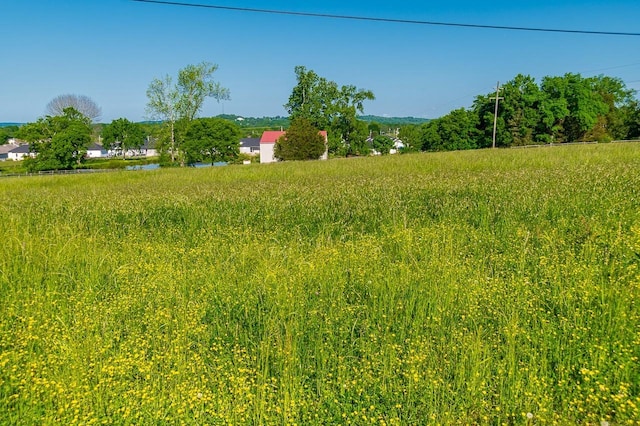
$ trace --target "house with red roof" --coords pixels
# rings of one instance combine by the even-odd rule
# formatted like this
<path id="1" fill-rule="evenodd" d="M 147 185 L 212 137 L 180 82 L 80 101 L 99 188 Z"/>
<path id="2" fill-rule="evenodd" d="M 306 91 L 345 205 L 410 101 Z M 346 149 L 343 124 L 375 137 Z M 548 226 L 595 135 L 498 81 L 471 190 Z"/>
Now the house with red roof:
<path id="1" fill-rule="evenodd" d="M 281 136 L 285 135 L 287 131 L 264 131 L 260 140 L 260 163 L 267 163 L 276 162 L 277 160 L 274 156 L 274 150 L 275 144 Z M 328 143 L 328 138 L 327 131 L 320 131 L 320 133 L 325 139 L 325 145 L 329 144 Z M 328 159 L 328 152 L 325 148 L 324 154 L 319 158 L 322 160 Z"/>

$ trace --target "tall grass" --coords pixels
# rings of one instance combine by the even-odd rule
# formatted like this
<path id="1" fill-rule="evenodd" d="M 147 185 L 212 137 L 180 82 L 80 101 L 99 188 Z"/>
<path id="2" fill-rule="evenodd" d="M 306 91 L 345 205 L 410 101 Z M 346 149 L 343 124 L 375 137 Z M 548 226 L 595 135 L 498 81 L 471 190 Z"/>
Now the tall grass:
<path id="1" fill-rule="evenodd" d="M 1 180 L 3 232 L 0 261 L 0 417 L 5 424 L 487 424 L 598 424 L 636 424 L 640 418 L 640 174 L 640 146 L 614 144 L 520 151 L 481 151 L 237 167 L 9 179 Z"/>

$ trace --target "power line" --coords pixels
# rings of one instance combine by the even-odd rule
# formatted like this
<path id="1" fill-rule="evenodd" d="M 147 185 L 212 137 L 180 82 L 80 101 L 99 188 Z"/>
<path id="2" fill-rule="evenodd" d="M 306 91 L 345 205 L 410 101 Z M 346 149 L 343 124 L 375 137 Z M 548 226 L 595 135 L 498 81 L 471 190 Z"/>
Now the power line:
<path id="1" fill-rule="evenodd" d="M 630 67 L 640 65 L 640 62 L 636 62 L 636 63 L 614 66 L 604 68 L 588 70 L 587 71 L 583 71 L 583 73 L 590 73 L 603 71 L 615 69 Z"/>
<path id="2" fill-rule="evenodd" d="M 178 2 L 159 0 L 130 0 L 135 2 L 159 4 L 186 7 L 203 8 L 269 14 L 287 15 L 336 19 L 354 20 L 391 23 L 459 27 L 489 29 L 520 31 L 563 33 L 598 35 L 635 36 L 640 36 L 640 33 L 601 31 L 560 29 L 529 27 L 505 26 L 473 24 L 400 19 L 383 18 L 348 15 L 342 15 L 282 10 L 259 9 L 253 8 L 212 5 L 197 3 Z"/>

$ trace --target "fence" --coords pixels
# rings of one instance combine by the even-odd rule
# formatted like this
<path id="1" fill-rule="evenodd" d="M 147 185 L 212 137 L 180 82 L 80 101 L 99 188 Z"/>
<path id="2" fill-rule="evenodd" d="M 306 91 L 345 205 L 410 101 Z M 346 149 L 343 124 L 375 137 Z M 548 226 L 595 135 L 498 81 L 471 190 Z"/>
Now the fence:
<path id="1" fill-rule="evenodd" d="M 509 147 L 513 149 L 532 148 L 552 147 L 561 146 L 578 145 L 595 144 L 600 144 L 596 141 L 586 141 L 582 142 L 559 143 L 541 144 L 531 145 L 513 146 Z M 640 140 L 614 140 L 616 141 L 606 142 L 607 143 L 627 143 L 640 142 Z"/>
<path id="2" fill-rule="evenodd" d="M 0 177 L 26 177 L 48 175 L 59 175 L 82 174 L 88 174 L 121 171 L 125 169 L 73 169 L 71 170 L 59 170 L 41 171 L 34 173 L 0 173 Z"/>

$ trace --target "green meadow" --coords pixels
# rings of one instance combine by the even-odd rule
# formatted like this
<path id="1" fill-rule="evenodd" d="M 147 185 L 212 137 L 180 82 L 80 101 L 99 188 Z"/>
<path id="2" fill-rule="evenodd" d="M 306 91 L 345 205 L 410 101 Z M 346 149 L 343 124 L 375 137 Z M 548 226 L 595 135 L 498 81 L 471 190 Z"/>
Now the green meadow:
<path id="1" fill-rule="evenodd" d="M 295 163 L 0 179 L 2 237 L 0 247 L 0 424 L 233 425 L 640 424 L 640 144 L 629 143 L 512 150 L 491 150 L 418 154 Z"/>

